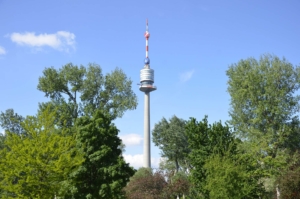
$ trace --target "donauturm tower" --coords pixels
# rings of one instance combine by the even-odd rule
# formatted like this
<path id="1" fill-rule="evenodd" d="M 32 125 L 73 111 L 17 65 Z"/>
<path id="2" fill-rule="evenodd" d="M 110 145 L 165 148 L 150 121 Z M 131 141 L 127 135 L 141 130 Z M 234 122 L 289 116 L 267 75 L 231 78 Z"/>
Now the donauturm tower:
<path id="1" fill-rule="evenodd" d="M 151 140 L 150 135 L 150 92 L 155 91 L 157 87 L 153 86 L 154 80 L 154 70 L 150 68 L 149 49 L 148 41 L 149 43 L 150 34 L 148 28 L 148 19 L 146 22 L 146 31 L 144 35 L 144 36 L 146 40 L 146 57 L 144 61 L 144 66 L 142 70 L 140 72 L 140 91 L 144 92 L 145 93 L 144 98 L 144 146 L 143 167 L 148 168 L 152 167 L 151 166 L 151 161 L 150 144 Z"/>

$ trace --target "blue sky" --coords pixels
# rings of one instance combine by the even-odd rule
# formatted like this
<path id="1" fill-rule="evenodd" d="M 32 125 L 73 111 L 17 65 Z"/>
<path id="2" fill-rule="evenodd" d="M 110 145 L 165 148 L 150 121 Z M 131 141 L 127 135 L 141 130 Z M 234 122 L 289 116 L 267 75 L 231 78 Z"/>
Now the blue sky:
<path id="1" fill-rule="evenodd" d="M 169 118 L 175 115 L 180 118 L 187 119 L 194 117 L 200 120 L 207 114 L 210 122 L 229 120 L 228 111 L 230 107 L 230 97 L 226 91 L 227 87 L 227 80 L 226 71 L 230 65 L 248 57 L 253 57 L 257 58 L 264 53 L 270 53 L 285 58 L 293 64 L 298 66 L 300 59 L 299 55 L 300 37 L 300 1 L 296 0 L 283 1 L 275 0 L 270 1 L 262 0 L 218 0 L 203 1 L 199 0 L 180 0 L 124 1 L 120 0 L 104 1 L 88 0 L 84 1 L 74 0 L 29 0 L 25 1 L 9 0 L 0 0 L 0 112 L 12 108 L 19 114 L 24 116 L 36 114 L 39 102 L 49 101 L 42 92 L 37 90 L 38 78 L 46 67 L 52 67 L 59 68 L 69 62 L 86 65 L 90 62 L 94 62 L 100 65 L 105 73 L 112 71 L 116 67 L 120 67 L 133 81 L 133 89 L 137 95 L 139 103 L 136 110 L 126 112 L 123 118 L 117 119 L 115 123 L 120 130 L 120 135 L 126 144 L 125 159 L 136 167 L 142 166 L 143 142 L 143 109 L 144 95 L 139 90 L 139 73 L 142 68 L 145 55 L 145 40 L 144 35 L 146 17 L 149 21 L 149 31 L 151 35 L 149 41 L 149 56 L 151 60 L 151 68 L 155 70 L 155 85 L 159 88 L 151 94 L 151 128 L 163 117 Z M 160 156 L 158 148 L 152 146 L 152 166 L 157 168 Z"/>

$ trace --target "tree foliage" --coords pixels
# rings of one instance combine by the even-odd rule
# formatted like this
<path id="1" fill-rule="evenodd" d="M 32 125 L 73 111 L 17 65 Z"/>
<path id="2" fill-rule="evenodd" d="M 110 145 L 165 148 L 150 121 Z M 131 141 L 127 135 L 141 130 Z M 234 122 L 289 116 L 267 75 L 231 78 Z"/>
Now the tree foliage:
<path id="1" fill-rule="evenodd" d="M 220 198 L 227 199 L 242 199 L 262 198 L 264 194 L 262 183 L 259 182 L 260 176 L 256 174 L 256 166 L 257 164 L 254 159 L 250 157 L 240 153 L 232 154 L 226 153 L 225 155 L 215 154 L 211 155 L 206 162 L 203 167 L 206 171 L 206 183 L 204 188 L 209 192 L 209 199 L 216 199 Z"/>
<path id="2" fill-rule="evenodd" d="M 231 119 L 230 124 L 232 124 L 240 137 L 252 142 L 260 142 L 259 147 L 263 149 L 262 152 L 267 154 L 273 158 L 276 157 L 276 154 L 279 149 L 289 148 L 293 150 L 299 148 L 300 139 L 297 132 L 299 124 L 298 117 L 294 115 L 299 111 L 299 104 L 300 96 L 295 93 L 300 88 L 300 68 L 294 66 L 283 58 L 281 61 L 277 56 L 263 55 L 258 61 L 253 58 L 242 60 L 235 64 L 231 65 L 227 71 L 228 81 L 228 91 L 231 97 L 231 108 L 230 113 Z"/>
<path id="3" fill-rule="evenodd" d="M 185 132 L 185 127 L 186 121 L 175 116 L 169 119 L 169 121 L 164 118 L 154 126 L 152 133 L 153 137 L 152 136 L 153 141 L 161 150 L 161 155 L 169 160 L 174 162 L 176 167 L 176 171 L 177 173 L 180 167 L 187 169 L 189 165 L 186 158 L 188 155 L 189 151 L 186 133 Z"/>
<path id="4" fill-rule="evenodd" d="M 121 117 L 126 110 L 135 109 L 137 105 L 137 97 L 131 89 L 132 82 L 121 69 L 117 68 L 104 76 L 99 65 L 95 64 L 89 64 L 87 68 L 82 65 L 79 67 L 70 63 L 65 65 L 60 69 L 56 69 L 52 67 L 46 68 L 43 72 L 43 76 L 39 78 L 39 82 L 37 87 L 40 91 L 44 92 L 46 97 L 49 97 L 52 101 L 45 104 L 40 104 L 40 109 L 50 104 L 55 107 L 59 107 L 57 115 L 63 119 L 60 123 L 74 124 L 73 120 L 80 116 L 85 115 L 92 116 L 95 110 L 99 109 L 109 112 L 112 118 Z M 60 114 L 61 111 L 64 114 Z"/>
<path id="5" fill-rule="evenodd" d="M 13 109 L 8 109 L 4 112 L 1 112 L 0 117 L 0 124 L 1 128 L 2 128 L 6 131 L 8 131 L 12 133 L 20 134 L 24 133 L 24 130 L 21 124 L 24 120 L 24 117 L 15 113 Z"/>
<path id="6" fill-rule="evenodd" d="M 231 97 L 230 124 L 236 129 L 236 135 L 242 139 L 244 148 L 247 153 L 256 159 L 259 164 L 257 171 L 266 182 L 279 176 L 287 165 L 288 157 L 300 148 L 300 136 L 299 119 L 297 115 L 299 108 L 299 103 L 300 97 L 297 92 L 300 87 L 300 67 L 295 67 L 284 58 L 281 59 L 276 56 L 268 55 L 262 55 L 259 60 L 252 58 L 241 60 L 237 63 L 231 65 L 227 71 L 228 81 L 228 91 Z M 272 192 L 278 185 L 272 184 L 271 189 Z"/>
<path id="7" fill-rule="evenodd" d="M 138 199 L 142 198 L 149 199 L 170 199 L 175 198 L 180 195 L 181 196 L 189 191 L 190 185 L 189 181 L 184 173 L 180 172 L 173 176 L 166 175 L 163 171 L 159 170 L 154 171 L 149 168 L 140 168 L 135 174 L 134 176 L 130 178 L 130 182 L 127 185 L 124 190 L 126 193 L 126 197 L 130 199 Z"/>
<path id="8" fill-rule="evenodd" d="M 127 198 L 132 199 L 138 199 L 142 198 L 149 199 L 158 199 L 162 198 L 163 199 L 163 190 L 166 186 L 167 184 L 163 176 L 160 172 L 153 173 L 151 169 L 149 168 L 140 168 L 130 180 L 130 181 L 126 187 L 125 190 Z"/>
<path id="9" fill-rule="evenodd" d="M 84 157 L 84 161 L 77 171 L 72 174 L 73 177 L 76 182 L 74 192 L 70 194 L 75 198 L 86 198 L 90 199 L 95 198 L 122 198 L 123 196 L 122 190 L 125 186 L 129 179 L 134 174 L 134 170 L 124 161 L 120 147 L 121 141 L 118 135 L 118 129 L 111 123 L 111 119 L 109 115 L 105 114 L 100 111 L 96 111 L 93 116 L 94 117 L 84 116 L 77 119 L 76 126 L 78 129 L 76 139 L 78 148 L 82 150 Z"/>
<path id="10" fill-rule="evenodd" d="M 289 163 L 285 170 L 280 174 L 276 181 L 276 182 L 279 186 L 281 194 L 280 193 L 281 198 L 288 198 L 286 199 L 292 198 L 290 199 L 296 198 L 300 198 L 300 155 L 299 151 L 295 152 L 292 156 L 291 155 L 288 161 Z"/>
<path id="11" fill-rule="evenodd" d="M 4 146 L 5 136 L 4 135 L 0 133 L 0 150 L 4 148 L 5 144 Z"/>
<path id="12" fill-rule="evenodd" d="M 205 164 L 213 154 L 217 154 L 223 156 L 227 153 L 231 154 L 235 154 L 236 150 L 235 140 L 233 135 L 230 130 L 228 125 L 223 126 L 220 121 L 211 125 L 208 124 L 207 115 L 202 121 L 198 122 L 195 118 L 191 118 L 186 125 L 186 131 L 188 139 L 189 147 L 191 151 L 189 155 L 190 162 L 193 167 L 191 174 L 190 179 L 192 183 L 195 187 L 199 194 L 203 195 L 203 197 L 207 198 L 209 197 L 209 193 L 205 186 L 207 182 L 207 171 L 204 167 Z"/>
<path id="13" fill-rule="evenodd" d="M 76 151 L 75 146 L 74 136 L 66 136 L 64 131 L 59 132 L 54 123 L 55 115 L 49 111 L 45 111 L 36 117 L 30 116 L 27 117 L 22 124 L 22 127 L 27 136 L 13 133 L 7 131 L 5 142 L 5 148 L 0 151 L 0 165 L 2 177 L 0 184 L 0 189 L 4 190 L 1 197 L 8 198 L 53 198 L 55 193 L 64 194 L 64 190 L 61 189 L 64 183 L 69 183 L 67 181 L 69 173 L 79 165 L 80 165 L 83 160 L 82 156 Z"/>
<path id="14" fill-rule="evenodd" d="M 124 160 L 122 156 L 123 145 L 117 135 L 119 131 L 110 121 L 122 116 L 126 110 L 135 109 L 137 105 L 137 98 L 131 88 L 132 82 L 119 67 L 107 74 L 103 75 L 100 66 L 96 64 L 89 64 L 88 67 L 74 65 L 70 63 L 59 69 L 51 67 L 44 70 L 37 87 L 40 91 L 44 92 L 46 97 L 50 98 L 49 102 L 39 104 L 37 117 L 30 116 L 25 119 L 10 109 L 0 115 L 0 125 L 7 132 L 5 136 L 0 135 L 0 198 L 53 198 L 55 194 L 60 198 L 123 198 L 125 194 L 121 191 L 135 171 Z"/>

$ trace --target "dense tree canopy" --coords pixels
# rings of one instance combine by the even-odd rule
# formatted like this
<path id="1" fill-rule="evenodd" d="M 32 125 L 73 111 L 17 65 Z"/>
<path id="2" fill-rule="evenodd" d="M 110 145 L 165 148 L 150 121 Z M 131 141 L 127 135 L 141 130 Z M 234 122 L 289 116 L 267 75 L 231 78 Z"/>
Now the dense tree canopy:
<path id="1" fill-rule="evenodd" d="M 83 162 L 83 157 L 76 150 L 74 136 L 66 136 L 65 132 L 56 128 L 54 124 L 55 114 L 48 111 L 45 111 L 36 117 L 28 116 L 22 124 L 23 129 L 26 134 L 26 136 L 13 133 L 7 131 L 5 142 L 5 148 L 0 151 L 0 165 L 2 177 L 0 183 L 0 187 L 3 191 L 2 196 L 4 198 L 53 198 L 55 194 L 64 194 L 64 190 L 61 189 L 62 185 L 67 183 L 69 173 Z"/>
<path id="2" fill-rule="evenodd" d="M 0 114 L 0 127 L 5 130 L 6 136 L 0 135 L 0 198 L 53 198 L 55 194 L 60 198 L 124 198 L 123 188 L 134 173 L 134 169 L 125 162 L 122 156 L 124 146 L 118 136 L 118 129 L 110 122 L 116 118 L 122 116 L 126 110 L 135 109 L 137 105 L 137 98 L 131 88 L 132 82 L 119 67 L 104 76 L 98 64 L 89 64 L 88 67 L 74 65 L 70 63 L 57 70 L 52 67 L 44 69 L 43 74 L 39 79 L 38 89 L 52 100 L 45 103 L 40 103 L 37 116 L 29 116 L 25 118 L 15 113 L 13 109 L 9 109 Z"/>
<path id="3" fill-rule="evenodd" d="M 175 163 L 176 171 L 178 172 L 180 165 L 184 168 L 187 168 L 188 166 L 187 158 L 189 151 L 186 133 L 185 132 L 185 127 L 186 121 L 175 116 L 173 116 L 169 121 L 164 118 L 154 126 L 152 133 L 153 137 L 152 137 L 154 144 L 161 149 L 161 153 L 162 157 L 168 158 L 168 161 L 172 161 Z"/>
<path id="4" fill-rule="evenodd" d="M 125 196 L 121 193 L 123 188 L 129 180 L 130 177 L 134 174 L 134 170 L 124 161 L 120 147 L 121 141 L 118 135 L 118 130 L 111 122 L 110 116 L 100 111 L 96 111 L 93 116 L 94 117 L 84 116 L 77 119 L 76 126 L 78 129 L 76 137 L 77 145 L 84 155 L 84 161 L 76 172 L 72 174 L 76 182 L 74 192 L 70 194 L 75 198 L 86 198 L 90 199 L 103 198 L 103 199 L 110 198 L 121 198 Z"/>
<path id="5" fill-rule="evenodd" d="M 162 173 L 158 172 L 154 172 L 149 168 L 140 168 L 135 174 L 135 175 L 130 178 L 130 181 L 125 188 L 126 196 L 129 199 L 138 199 L 142 198 L 147 199 L 162 199 L 167 198 L 163 196 L 164 194 L 163 190 L 166 188 L 167 184 Z"/>
<path id="6" fill-rule="evenodd" d="M 259 60 L 252 58 L 240 61 L 236 64 L 231 65 L 227 71 L 228 81 L 228 91 L 231 97 L 230 124 L 236 129 L 236 135 L 242 138 L 244 148 L 249 155 L 253 156 L 260 165 L 257 169 L 261 176 L 261 178 L 266 180 L 265 184 L 274 179 L 284 170 L 288 162 L 288 157 L 300 148 L 300 136 L 299 119 L 297 115 L 299 111 L 299 103 L 300 97 L 297 92 L 300 87 L 300 67 L 295 67 L 284 58 L 281 59 L 276 56 L 268 55 L 262 55 Z M 272 184 L 270 191 L 276 190 L 279 196 L 281 188 L 277 184 Z"/>
<path id="7" fill-rule="evenodd" d="M 199 194 L 208 199 L 209 195 L 209 191 L 205 188 L 207 182 L 206 180 L 207 174 L 204 165 L 211 155 L 216 154 L 223 156 L 227 153 L 234 154 L 236 150 L 236 145 L 234 145 L 235 140 L 233 135 L 230 130 L 228 125 L 223 126 L 220 121 L 209 126 L 208 121 L 206 116 L 202 121 L 198 122 L 195 118 L 191 118 L 186 125 L 186 131 L 188 139 L 189 147 L 191 151 L 189 155 L 190 162 L 193 167 L 191 171 L 191 181 L 195 186 Z"/>
<path id="8" fill-rule="evenodd" d="M 124 190 L 128 199 L 171 199 L 175 198 L 180 195 L 181 196 L 189 191 L 190 184 L 187 179 L 186 175 L 180 172 L 174 176 L 170 176 L 166 175 L 163 171 L 159 170 L 154 171 L 149 168 L 141 168 L 130 178 L 130 182 L 127 185 Z"/>
<path id="9" fill-rule="evenodd" d="M 89 64 L 87 68 L 83 66 L 77 66 L 70 63 L 57 70 L 53 67 L 47 68 L 43 71 L 43 76 L 39 77 L 39 82 L 37 87 L 40 91 L 44 92 L 46 97 L 49 97 L 52 101 L 45 104 L 43 103 L 40 104 L 40 109 L 42 109 L 50 104 L 54 107 L 60 107 L 57 113 L 60 123 L 74 124 L 73 118 L 75 119 L 79 116 L 85 115 L 92 116 L 95 110 L 99 109 L 109 112 L 112 118 L 121 117 L 126 110 L 135 109 L 137 105 L 137 98 L 135 94 L 131 89 L 132 82 L 121 69 L 117 68 L 104 76 L 99 65 L 95 64 Z"/>
<path id="10" fill-rule="evenodd" d="M 275 157 L 278 149 L 288 147 L 294 149 L 299 147 L 299 135 L 296 142 L 290 140 L 296 138 L 294 127 L 299 125 L 298 117 L 294 115 L 299 111 L 299 104 L 300 96 L 295 93 L 300 88 L 300 68 L 294 66 L 283 58 L 282 60 L 275 56 L 267 55 L 263 55 L 258 61 L 253 58 L 242 60 L 237 63 L 230 66 L 227 72 L 229 78 L 228 83 L 228 91 L 231 97 L 230 124 L 232 124 L 236 130 L 237 134 L 241 137 L 251 141 L 259 140 L 263 142 L 260 146 L 264 144 L 269 148 L 263 147 L 264 151 L 270 156 Z"/>
<path id="11" fill-rule="evenodd" d="M 279 187 L 281 192 L 280 196 L 282 197 L 280 198 L 291 198 L 293 199 L 300 198 L 300 153 L 298 152 L 289 157 L 290 158 L 289 163 L 285 170 L 282 171 L 282 172 L 277 179 L 276 182 Z"/>
<path id="12" fill-rule="evenodd" d="M 245 155 L 239 151 L 237 151 L 233 154 L 227 153 L 223 155 L 219 154 L 213 154 L 209 156 L 203 167 L 206 172 L 206 180 L 204 188 L 208 191 L 210 199 L 220 199 L 218 198 L 227 199 L 246 199 L 261 198 L 264 196 L 264 192 L 263 187 L 259 180 L 260 180 L 260 175 L 256 174 L 256 168 L 257 163 L 252 157 Z"/>

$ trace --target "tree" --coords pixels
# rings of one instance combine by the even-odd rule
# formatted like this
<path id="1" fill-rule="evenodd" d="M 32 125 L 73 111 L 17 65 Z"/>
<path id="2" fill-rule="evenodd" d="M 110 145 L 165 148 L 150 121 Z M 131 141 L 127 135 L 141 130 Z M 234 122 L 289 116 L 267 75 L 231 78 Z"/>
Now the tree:
<path id="1" fill-rule="evenodd" d="M 254 159 L 242 153 L 236 152 L 236 154 L 225 153 L 225 155 L 215 154 L 210 155 L 203 167 L 206 172 L 206 183 L 204 188 L 209 192 L 209 199 L 216 199 L 220 198 L 227 199 L 242 199 L 262 198 L 263 194 L 264 194 L 263 187 L 259 180 L 261 176 L 256 174 L 256 163 Z"/>
<path id="2" fill-rule="evenodd" d="M 204 166 L 205 164 L 213 154 L 218 154 L 223 157 L 227 153 L 232 155 L 236 153 L 235 139 L 228 125 L 223 126 L 221 122 L 214 123 L 213 125 L 208 125 L 207 115 L 203 120 L 199 122 L 194 118 L 192 118 L 187 122 L 186 127 L 186 135 L 187 133 L 189 147 L 191 151 L 189 155 L 189 159 L 192 166 L 191 172 L 190 179 L 195 188 L 198 192 L 198 197 L 209 198 L 209 191 L 206 187 L 207 181 L 207 171 Z"/>
<path id="3" fill-rule="evenodd" d="M 135 174 L 135 175 L 131 177 L 129 182 L 125 188 L 124 190 L 125 190 L 127 198 L 132 199 L 138 199 L 142 198 L 147 199 L 162 199 L 167 198 L 163 196 L 163 191 L 167 184 L 164 177 L 161 172 L 157 171 L 158 172 L 153 173 L 152 169 L 148 168 L 140 168 Z"/>
<path id="4" fill-rule="evenodd" d="M 21 124 L 24 120 L 24 117 L 15 113 L 13 109 L 8 109 L 4 112 L 1 112 L 0 117 L 0 126 L 6 131 L 10 131 L 8 132 L 19 134 L 23 134 L 24 132 L 24 130 Z"/>
<path id="5" fill-rule="evenodd" d="M 124 190 L 126 193 L 127 198 L 132 199 L 138 199 L 142 198 L 149 199 L 169 199 L 176 198 L 177 195 L 181 195 L 188 192 L 190 185 L 186 175 L 181 172 L 177 172 L 175 176 L 170 176 L 166 175 L 163 171 L 159 170 L 154 171 L 149 168 L 140 168 L 130 179 L 129 183 L 127 185 Z"/>
<path id="6" fill-rule="evenodd" d="M 176 172 L 178 172 L 180 165 L 184 168 L 188 168 L 189 164 L 186 158 L 190 150 L 189 150 L 188 146 L 187 137 L 185 131 L 185 127 L 186 121 L 180 119 L 175 116 L 173 116 L 168 122 L 164 117 L 159 123 L 155 124 L 154 128 L 152 132 L 153 137 L 152 137 L 154 144 L 161 149 L 161 153 L 162 157 L 168 158 L 168 161 L 173 161 L 175 164 Z"/>
<path id="7" fill-rule="evenodd" d="M 241 60 L 236 64 L 232 64 L 227 71 L 228 81 L 228 91 L 231 97 L 230 123 L 235 129 L 238 136 L 244 140 L 245 146 L 250 154 L 261 164 L 262 176 L 270 177 L 278 175 L 285 166 L 288 153 L 292 153 L 299 148 L 300 144 L 299 125 L 299 118 L 295 115 L 299 110 L 299 104 L 300 96 L 296 93 L 300 86 L 300 67 L 295 67 L 284 58 L 280 59 L 276 56 L 266 55 L 262 55 L 259 60 L 252 58 Z"/>
<path id="8" fill-rule="evenodd" d="M 296 153 L 289 157 L 288 164 L 288 165 L 284 171 L 280 174 L 276 181 L 277 184 L 279 185 L 281 194 L 280 195 L 281 198 L 293 199 L 294 198 L 300 198 L 300 154 L 298 150 Z"/>
<path id="9" fill-rule="evenodd" d="M 53 198 L 55 193 L 63 195 L 65 191 L 61 188 L 68 184 L 68 176 L 71 171 L 80 165 L 83 160 L 82 156 L 76 151 L 75 145 L 74 136 L 67 136 L 64 131 L 60 132 L 54 125 L 55 115 L 48 110 L 35 117 L 29 115 L 21 124 L 26 135 L 20 135 L 6 131 L 5 148 L 0 151 L 0 165 L 2 178 L 0 182 L 0 189 L 4 190 L 1 197 L 8 198 Z"/>
<path id="10" fill-rule="evenodd" d="M 0 150 L 4 148 L 5 135 L 4 137 L 4 135 L 0 133 Z"/>
<path id="11" fill-rule="evenodd" d="M 137 103 L 137 98 L 131 89 L 132 82 L 124 73 L 121 69 L 117 68 L 113 71 L 103 76 L 100 66 L 96 64 L 89 64 L 87 68 L 82 65 L 79 67 L 70 63 L 63 66 L 61 69 L 57 70 L 53 67 L 47 68 L 43 71 L 43 76 L 39 78 L 37 89 L 45 93 L 45 96 L 50 98 L 52 101 L 45 104 L 41 103 L 39 108 L 42 110 L 50 104 L 54 107 L 60 107 L 57 114 L 61 124 L 65 123 L 73 125 L 76 118 L 83 115 L 92 116 L 95 111 L 99 109 L 109 112 L 112 118 L 121 117 L 126 110 L 136 109 Z"/>
<path id="12" fill-rule="evenodd" d="M 179 197 L 185 199 L 188 195 L 191 187 L 191 183 L 189 181 L 188 176 L 185 172 L 181 171 L 178 172 L 174 174 L 176 175 L 166 175 L 168 184 L 167 188 L 168 189 L 164 191 L 166 196 L 170 196 L 170 198 L 177 198 Z"/>
<path id="13" fill-rule="evenodd" d="M 266 137 L 267 145 L 274 149 L 266 152 L 274 158 L 278 149 L 287 147 L 296 149 L 300 146 L 298 141 L 296 146 L 290 145 L 289 139 L 294 131 L 288 131 L 294 126 L 299 124 L 298 117 L 294 115 L 299 111 L 299 104 L 300 96 L 294 94 L 300 88 L 300 67 L 294 68 L 291 64 L 284 59 L 280 60 L 277 56 L 265 55 L 258 61 L 253 58 L 242 60 L 237 63 L 230 66 L 227 72 L 229 78 L 228 83 L 228 91 L 231 97 L 230 123 L 234 126 L 239 136 L 248 140 L 252 141 Z"/>
<path id="14" fill-rule="evenodd" d="M 122 188 L 126 186 L 126 184 L 134 173 L 134 169 L 129 166 L 124 160 L 122 154 L 122 150 L 120 149 L 121 141 L 118 135 L 118 129 L 112 124 L 110 115 L 99 110 L 94 113 L 93 117 L 85 116 L 78 118 L 76 123 L 77 131 L 76 139 L 77 141 L 77 146 L 82 152 L 84 156 L 84 161 L 77 171 L 72 174 L 73 177 L 76 182 L 74 192 L 70 192 L 73 198 L 86 198 L 90 199 L 95 198 L 123 198 Z"/>
<path id="15" fill-rule="evenodd" d="M 38 112 L 42 112 L 46 109 L 48 108 L 52 111 L 55 112 L 55 123 L 58 127 L 63 128 L 70 128 L 74 127 L 74 123 L 75 119 L 73 113 L 74 113 L 73 108 L 74 107 L 72 103 L 68 103 L 64 100 L 66 99 L 60 98 L 62 99 L 52 100 L 49 102 L 43 103 L 39 103 L 39 108 Z"/>

